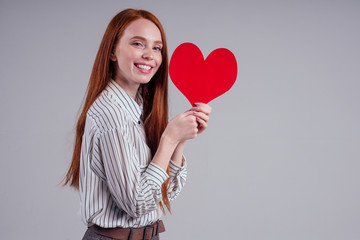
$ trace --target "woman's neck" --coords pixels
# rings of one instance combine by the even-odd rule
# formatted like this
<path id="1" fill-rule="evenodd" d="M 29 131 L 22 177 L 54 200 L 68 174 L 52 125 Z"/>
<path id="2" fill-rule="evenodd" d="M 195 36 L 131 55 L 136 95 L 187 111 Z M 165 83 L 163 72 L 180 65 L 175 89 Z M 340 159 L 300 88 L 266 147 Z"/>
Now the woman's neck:
<path id="1" fill-rule="evenodd" d="M 140 86 L 140 84 L 136 83 L 129 84 L 129 82 L 121 80 L 122 79 L 117 78 L 115 79 L 114 79 L 117 84 L 133 99 L 135 100 L 136 98 L 137 93 Z"/>

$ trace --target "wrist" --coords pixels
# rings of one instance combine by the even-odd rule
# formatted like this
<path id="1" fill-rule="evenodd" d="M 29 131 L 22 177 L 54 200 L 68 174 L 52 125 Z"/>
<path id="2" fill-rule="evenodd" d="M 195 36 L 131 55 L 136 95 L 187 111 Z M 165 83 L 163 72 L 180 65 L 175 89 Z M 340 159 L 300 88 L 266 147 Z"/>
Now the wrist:
<path id="1" fill-rule="evenodd" d="M 181 140 L 183 141 L 179 141 L 179 143 L 177 145 L 177 149 L 182 149 L 183 150 L 186 144 L 186 140 Z"/>
<path id="2" fill-rule="evenodd" d="M 160 167 L 165 171 L 167 170 L 171 157 L 173 154 L 177 146 L 177 143 L 175 142 L 165 134 L 163 134 L 160 139 L 160 141 L 156 152 L 152 160 L 153 163 Z"/>
<path id="3" fill-rule="evenodd" d="M 171 137 L 165 130 L 161 137 L 160 142 L 162 142 L 167 145 L 170 145 L 176 147 L 181 141 L 178 140 L 178 139 Z"/>

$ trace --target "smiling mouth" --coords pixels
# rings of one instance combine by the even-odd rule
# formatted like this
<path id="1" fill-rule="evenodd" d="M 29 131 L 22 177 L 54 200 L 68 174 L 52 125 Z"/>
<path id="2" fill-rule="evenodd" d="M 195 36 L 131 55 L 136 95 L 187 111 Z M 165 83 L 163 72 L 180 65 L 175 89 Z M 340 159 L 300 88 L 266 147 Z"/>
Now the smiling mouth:
<path id="1" fill-rule="evenodd" d="M 151 66 L 139 64 L 135 64 L 136 67 L 143 70 L 148 71 L 152 68 Z"/>

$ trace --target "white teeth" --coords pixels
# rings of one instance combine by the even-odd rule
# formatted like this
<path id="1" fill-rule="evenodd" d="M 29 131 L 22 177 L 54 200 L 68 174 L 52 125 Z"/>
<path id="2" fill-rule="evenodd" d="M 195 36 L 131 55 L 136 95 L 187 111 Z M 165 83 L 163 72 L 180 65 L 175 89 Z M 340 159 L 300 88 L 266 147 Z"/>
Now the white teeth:
<path id="1" fill-rule="evenodd" d="M 136 65 L 137 67 L 142 69 L 145 70 L 150 70 L 151 68 L 152 67 L 145 65 L 141 65 L 140 64 Z"/>

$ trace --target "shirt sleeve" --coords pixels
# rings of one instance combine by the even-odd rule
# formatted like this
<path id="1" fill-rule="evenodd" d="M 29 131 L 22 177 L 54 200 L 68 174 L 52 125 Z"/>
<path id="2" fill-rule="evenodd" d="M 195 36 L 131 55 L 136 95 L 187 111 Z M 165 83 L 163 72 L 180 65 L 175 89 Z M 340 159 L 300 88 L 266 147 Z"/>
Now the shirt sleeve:
<path id="1" fill-rule="evenodd" d="M 102 133 L 99 140 L 102 151 L 102 159 L 106 176 L 106 182 L 112 196 L 118 207 L 124 210 L 129 216 L 136 218 L 146 214 L 153 210 L 157 209 L 157 204 L 162 200 L 161 187 L 163 182 L 169 177 L 165 171 L 156 165 L 152 163 L 149 164 L 145 171 L 141 173 L 137 151 L 135 147 L 123 133 L 118 129 L 113 129 L 103 133 Z"/>
<path id="2" fill-rule="evenodd" d="M 187 167 L 185 158 L 183 156 L 183 166 L 181 167 L 176 164 L 171 160 L 170 163 L 170 183 L 168 189 L 168 197 L 170 201 L 173 201 L 178 196 L 185 184 L 187 175 Z"/>

